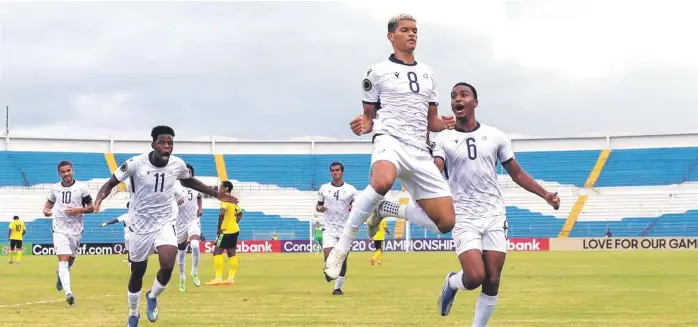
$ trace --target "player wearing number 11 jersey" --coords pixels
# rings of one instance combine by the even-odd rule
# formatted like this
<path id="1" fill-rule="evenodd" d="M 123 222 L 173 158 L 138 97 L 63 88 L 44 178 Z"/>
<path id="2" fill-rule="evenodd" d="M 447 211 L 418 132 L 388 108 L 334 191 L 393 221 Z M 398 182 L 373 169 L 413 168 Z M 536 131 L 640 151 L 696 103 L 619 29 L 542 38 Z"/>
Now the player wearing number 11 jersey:
<path id="1" fill-rule="evenodd" d="M 447 274 L 438 302 L 438 310 L 442 316 L 448 315 L 457 290 L 473 290 L 482 285 L 482 290 L 476 305 L 472 327 L 485 327 L 498 300 L 498 290 L 500 277 L 508 248 L 506 208 L 497 177 L 496 165 L 499 161 L 516 184 L 544 199 L 557 211 L 560 201 L 556 193 L 550 193 L 542 187 L 519 166 L 512 150 L 511 143 L 506 134 L 494 127 L 479 123 L 475 118 L 474 111 L 478 103 L 477 92 L 474 87 L 466 83 L 458 83 L 453 88 L 451 94 L 451 107 L 456 117 L 455 129 L 442 132 L 436 137 L 433 154 L 435 163 L 446 175 L 454 200 L 456 220 L 452 235 L 456 243 L 456 254 L 463 270 Z"/>
<path id="2" fill-rule="evenodd" d="M 129 307 L 128 326 L 132 327 L 137 326 L 140 317 L 139 306 L 143 277 L 147 268 L 147 258 L 156 248 L 160 266 L 152 287 L 146 294 L 147 319 L 155 323 L 159 314 L 157 297 L 163 292 L 171 277 L 177 253 L 177 235 L 175 227 L 175 213 L 173 202 L 175 195 L 175 183 L 179 180 L 183 186 L 217 197 L 223 201 L 238 202 L 234 196 L 218 193 L 193 177 L 182 159 L 172 155 L 174 144 L 174 130 L 167 126 L 156 126 L 151 133 L 153 151 L 132 158 L 116 169 L 108 182 L 100 188 L 95 205 L 95 212 L 99 212 L 101 203 L 111 191 L 115 187 L 120 183 L 128 180 L 131 196 L 129 209 L 130 219 L 128 226 L 130 231 L 128 249 L 131 262 L 131 274 L 128 286 L 128 297 Z"/>

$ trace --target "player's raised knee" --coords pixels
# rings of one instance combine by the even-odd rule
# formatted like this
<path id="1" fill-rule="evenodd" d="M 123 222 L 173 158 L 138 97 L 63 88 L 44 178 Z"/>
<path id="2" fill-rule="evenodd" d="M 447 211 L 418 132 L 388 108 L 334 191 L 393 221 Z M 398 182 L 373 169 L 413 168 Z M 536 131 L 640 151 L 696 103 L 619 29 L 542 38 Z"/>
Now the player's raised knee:
<path id="1" fill-rule="evenodd" d="M 463 274 L 463 283 L 464 287 L 468 290 L 474 290 L 481 286 L 485 280 L 485 276 L 484 271 L 483 273 L 467 274 Z"/>
<path id="2" fill-rule="evenodd" d="M 455 226 L 455 221 L 453 220 L 445 219 L 441 219 L 437 222 L 437 226 L 439 230 L 442 234 L 445 234 L 451 232 Z"/>
<path id="3" fill-rule="evenodd" d="M 372 165 L 371 174 L 371 180 L 370 184 L 373 189 L 379 194 L 384 195 L 388 193 L 393 186 L 397 175 L 397 170 L 394 164 L 389 161 L 381 160 L 376 162 Z"/>

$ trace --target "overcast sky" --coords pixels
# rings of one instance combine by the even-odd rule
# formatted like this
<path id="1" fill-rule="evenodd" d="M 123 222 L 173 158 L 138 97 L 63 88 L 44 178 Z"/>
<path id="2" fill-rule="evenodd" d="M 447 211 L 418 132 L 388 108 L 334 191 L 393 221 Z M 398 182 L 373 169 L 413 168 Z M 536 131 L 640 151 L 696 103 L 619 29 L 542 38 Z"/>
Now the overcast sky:
<path id="1" fill-rule="evenodd" d="M 578 1 L 438 2 L 382 1 L 353 2 L 216 3 L 0 3 L 0 105 L 9 105 L 11 134 L 47 132 L 57 135 L 109 134 L 110 129 L 147 137 L 151 126 L 168 123 L 183 137 L 215 135 L 253 139 L 284 139 L 311 135 L 353 139 L 347 122 L 361 111 L 360 96 L 362 75 L 368 67 L 388 57 L 392 50 L 385 36 L 388 18 L 404 11 L 418 18 L 419 40 L 416 57 L 434 68 L 438 79 L 442 114 L 450 113 L 448 94 L 452 85 L 461 80 L 476 85 L 480 98 L 478 118 L 512 135 L 569 136 L 610 133 L 665 133 L 698 131 L 698 45 L 696 41 L 698 3 L 687 1 Z"/>

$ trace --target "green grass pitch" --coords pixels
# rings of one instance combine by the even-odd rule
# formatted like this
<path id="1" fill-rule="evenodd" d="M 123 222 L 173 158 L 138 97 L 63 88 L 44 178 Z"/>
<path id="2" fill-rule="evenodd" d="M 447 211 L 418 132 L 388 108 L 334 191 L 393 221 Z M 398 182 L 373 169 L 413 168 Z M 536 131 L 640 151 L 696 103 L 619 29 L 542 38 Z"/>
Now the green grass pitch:
<path id="1" fill-rule="evenodd" d="M 141 326 L 410 326 L 470 326 L 478 291 L 459 292 L 450 316 L 442 317 L 437 313 L 436 302 L 446 272 L 458 269 L 453 252 L 411 253 L 384 253 L 382 266 L 370 267 L 368 260 L 371 253 L 351 253 L 344 297 L 331 296 L 332 285 L 323 279 L 321 257 L 314 254 L 240 254 L 240 267 L 236 286 L 194 287 L 190 282 L 186 293 L 177 292 L 177 267 L 170 285 L 160 298 L 160 317 L 156 323 L 150 323 L 145 316 L 145 301 L 141 300 Z M 632 326 L 698 326 L 698 251 L 671 252 L 510 252 L 503 274 L 499 301 L 489 325 L 493 327 Z M 71 273 L 73 290 L 77 301 L 75 306 L 69 307 L 55 288 L 56 257 L 25 256 L 21 267 L 0 262 L 0 326 L 56 326 L 125 326 L 128 310 L 126 291 L 128 272 L 123 256 L 79 256 Z M 210 279 L 212 272 L 212 256 L 203 254 L 200 269 L 202 283 Z M 144 282 L 144 293 L 151 286 L 158 265 L 152 256 Z M 187 272 L 191 261 L 187 255 Z"/>

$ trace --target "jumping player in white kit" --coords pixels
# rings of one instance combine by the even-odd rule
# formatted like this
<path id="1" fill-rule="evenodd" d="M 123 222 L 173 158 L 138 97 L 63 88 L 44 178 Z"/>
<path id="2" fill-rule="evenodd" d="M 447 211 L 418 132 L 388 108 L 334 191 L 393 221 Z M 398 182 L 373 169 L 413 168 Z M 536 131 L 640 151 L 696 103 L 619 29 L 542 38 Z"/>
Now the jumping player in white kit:
<path id="1" fill-rule="evenodd" d="M 178 250 L 178 264 L 180 280 L 179 287 L 179 292 L 186 292 L 185 262 L 187 245 L 191 245 L 192 263 L 191 275 L 193 284 L 198 287 L 202 284 L 198 275 L 198 268 L 200 260 L 200 245 L 201 225 L 199 217 L 203 215 L 202 201 L 203 197 L 201 193 L 193 189 L 182 186 L 181 183 L 176 183 L 175 187 L 182 196 L 182 202 L 179 206 L 179 211 L 176 223 Z M 194 175 L 194 168 L 191 164 L 185 164 L 193 178 Z"/>
<path id="2" fill-rule="evenodd" d="M 340 237 L 348 218 L 351 207 L 357 193 L 357 188 L 343 181 L 344 166 L 338 162 L 332 162 L 329 167 L 332 181 L 322 185 L 318 191 L 318 201 L 316 205 L 316 211 L 323 213 L 325 224 L 325 229 L 322 236 L 323 242 L 323 252 L 325 260 L 330 252 L 336 245 Z M 345 279 L 347 268 L 347 261 L 346 257 L 338 278 L 335 281 L 333 295 L 343 295 L 342 287 Z M 328 282 L 331 280 L 326 276 Z"/>
<path id="3" fill-rule="evenodd" d="M 72 292 L 70 271 L 77 255 L 83 229 L 83 214 L 92 213 L 94 209 L 89 189 L 87 185 L 74 179 L 74 172 L 72 163 L 68 161 L 60 161 L 57 167 L 58 173 L 61 178 L 61 182 L 54 184 L 48 195 L 43 211 L 45 217 L 53 216 L 52 227 L 54 249 L 59 261 L 58 265 L 56 286 L 57 290 L 65 290 L 67 304 L 74 305 L 75 298 Z"/>
<path id="4" fill-rule="evenodd" d="M 163 292 L 171 277 L 177 254 L 177 235 L 174 222 L 175 209 L 173 205 L 176 181 L 180 180 L 183 186 L 208 194 L 226 202 L 237 203 L 237 198 L 229 194 L 217 192 L 198 180 L 192 177 L 183 160 L 171 154 L 174 146 L 174 130 L 167 126 L 156 126 L 151 133 L 153 151 L 133 157 L 118 168 L 110 179 L 98 192 L 94 211 L 98 213 L 101 203 L 115 186 L 129 179 L 131 198 L 130 204 L 129 243 L 129 256 L 131 263 L 131 273 L 128 286 L 128 300 L 130 309 L 127 324 L 131 327 L 138 326 L 140 315 L 139 306 L 143 277 L 146 271 L 148 255 L 157 249 L 160 266 L 152 287 L 146 294 L 147 316 L 149 321 L 155 322 L 159 314 L 157 297 Z"/>
<path id="5" fill-rule="evenodd" d="M 366 221 L 370 239 L 376 234 L 382 216 L 397 216 L 438 233 L 449 233 L 454 226 L 455 217 L 450 190 L 446 182 L 435 165 L 429 153 L 425 138 L 427 131 L 437 132 L 454 127 L 454 117 L 439 117 L 438 112 L 438 99 L 434 72 L 431 67 L 414 59 L 417 37 L 416 19 L 408 15 L 399 15 L 389 20 L 387 37 L 395 51 L 388 59 L 372 66 L 363 75 L 362 88 L 363 113 L 349 123 L 353 132 L 358 135 L 374 132 L 370 184 L 357 196 L 340 239 L 326 260 L 324 271 L 329 278 L 336 279 L 340 274 L 345 259 L 361 225 Z M 396 179 L 400 180 L 413 199 L 408 205 L 395 206 L 390 202 L 382 202 L 384 197 L 392 187 Z"/>
<path id="6" fill-rule="evenodd" d="M 474 110 L 478 106 L 477 90 L 468 83 L 458 83 L 453 88 L 451 94 L 451 107 L 456 117 L 455 130 L 442 131 L 435 139 L 434 156 L 436 165 L 446 175 L 455 202 L 456 223 L 451 235 L 456 242 L 456 254 L 463 270 L 447 274 L 438 302 L 438 310 L 443 317 L 449 314 L 457 290 L 462 289 L 473 290 L 482 285 L 482 289 L 476 305 L 472 327 L 485 327 L 498 300 L 498 290 L 501 273 L 505 261 L 508 245 L 506 207 L 497 178 L 496 165 L 499 160 L 515 183 L 542 198 L 557 211 L 561 202 L 556 193 L 550 193 L 543 188 L 520 167 L 515 158 L 509 137 L 497 128 L 476 121 Z"/>

